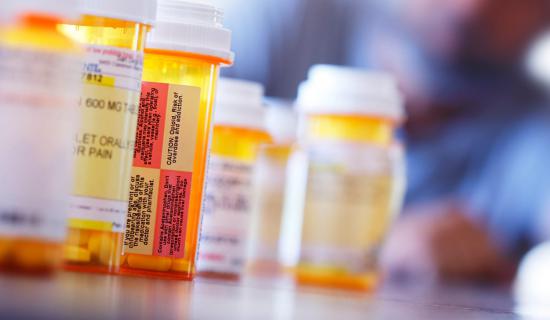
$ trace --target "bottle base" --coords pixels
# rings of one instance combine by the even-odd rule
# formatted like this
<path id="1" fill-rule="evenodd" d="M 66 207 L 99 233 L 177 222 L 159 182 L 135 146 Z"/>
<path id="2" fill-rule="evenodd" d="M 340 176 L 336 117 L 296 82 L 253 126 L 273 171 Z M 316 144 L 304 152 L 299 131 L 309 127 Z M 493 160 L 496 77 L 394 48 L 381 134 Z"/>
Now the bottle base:
<path id="1" fill-rule="evenodd" d="M 119 270 L 115 268 L 102 265 L 84 264 L 80 264 L 68 262 L 64 263 L 63 268 L 65 271 L 76 272 L 88 273 L 103 274 L 112 274 L 114 275 L 119 274 Z"/>
<path id="2" fill-rule="evenodd" d="M 298 268 L 294 273 L 295 280 L 299 285 L 303 285 L 323 287 L 334 289 L 352 290 L 355 291 L 370 292 L 374 291 L 378 288 L 380 277 L 378 273 L 376 272 L 358 275 L 342 274 L 337 274 L 319 273 L 308 270 L 301 270 Z"/>
<path id="3" fill-rule="evenodd" d="M 64 269 L 68 271 L 107 274 L 117 274 L 122 263 L 120 260 L 120 249 L 122 241 L 122 234 L 108 231 L 96 231 L 74 228 L 69 228 L 68 236 L 64 248 Z"/>
<path id="4" fill-rule="evenodd" d="M 194 278 L 194 274 L 184 273 L 168 272 L 164 272 L 145 270 L 134 269 L 126 268 L 122 267 L 119 274 L 124 276 L 141 277 L 154 278 L 170 280 L 192 281 Z"/>
<path id="5" fill-rule="evenodd" d="M 61 244 L 28 239 L 0 239 L 0 272 L 5 273 L 17 274 L 18 273 L 30 275 L 50 275 L 54 273 L 59 269 L 61 260 Z"/>
<path id="6" fill-rule="evenodd" d="M 229 281 L 239 281 L 241 280 L 241 276 L 240 274 L 232 273 L 228 273 L 212 271 L 201 271 L 197 273 L 197 277 L 207 279 L 211 279 Z"/>
<path id="7" fill-rule="evenodd" d="M 246 269 L 252 274 L 262 276 L 277 276 L 282 274 L 286 271 L 278 262 L 274 261 L 263 260 L 259 260 L 250 264 L 250 266 Z"/>

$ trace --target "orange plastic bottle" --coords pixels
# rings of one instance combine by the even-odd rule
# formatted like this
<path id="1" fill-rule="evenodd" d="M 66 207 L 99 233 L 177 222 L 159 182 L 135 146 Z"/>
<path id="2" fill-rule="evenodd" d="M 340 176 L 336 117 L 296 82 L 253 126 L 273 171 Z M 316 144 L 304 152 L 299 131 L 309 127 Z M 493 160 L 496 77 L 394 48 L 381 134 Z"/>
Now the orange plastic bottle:
<path id="1" fill-rule="evenodd" d="M 295 274 L 298 281 L 302 283 L 367 290 L 374 288 L 379 278 L 377 266 L 378 251 L 401 202 L 402 192 L 402 171 L 396 163 L 395 152 L 396 138 L 395 133 L 404 118 L 403 104 L 395 82 L 391 76 L 382 73 L 332 66 L 315 66 L 310 70 L 309 79 L 300 86 L 297 104 L 302 116 L 302 122 L 298 148 L 292 156 L 289 172 L 288 194 L 284 225 L 288 231 L 285 248 L 297 248 L 294 253 L 289 253 L 287 262 L 296 263 Z"/>
<path id="2" fill-rule="evenodd" d="M 123 263 L 121 273 L 180 279 L 191 279 L 194 275 L 205 183 L 207 161 L 209 153 L 212 128 L 211 121 L 217 81 L 220 66 L 232 64 L 233 54 L 230 50 L 231 32 L 222 26 L 223 13 L 211 5 L 189 1 L 160 0 L 158 4 L 158 15 L 155 29 L 151 33 L 145 52 L 144 72 L 133 166 L 130 188 L 130 197 L 124 241 Z"/>
<path id="3" fill-rule="evenodd" d="M 63 25 L 60 30 L 83 45 L 86 51 L 81 80 L 83 86 L 79 108 L 79 117 L 73 139 L 74 178 L 68 223 L 69 227 L 64 253 L 66 269 L 78 271 L 105 272 L 118 272 L 121 263 L 122 237 L 128 204 L 128 187 L 131 169 L 143 65 L 143 52 L 147 33 L 155 17 L 156 0 L 79 0 L 83 17 L 77 23 Z"/>
<path id="4" fill-rule="evenodd" d="M 269 143 L 271 139 L 265 127 L 265 116 L 262 104 L 263 88 L 259 84 L 237 80 L 221 79 L 219 88 L 211 155 L 208 174 L 205 205 L 198 263 L 198 271 L 200 275 L 234 279 L 239 278 L 245 268 L 250 237 L 249 236 L 252 210 L 254 173 L 259 149 L 262 144 Z"/>

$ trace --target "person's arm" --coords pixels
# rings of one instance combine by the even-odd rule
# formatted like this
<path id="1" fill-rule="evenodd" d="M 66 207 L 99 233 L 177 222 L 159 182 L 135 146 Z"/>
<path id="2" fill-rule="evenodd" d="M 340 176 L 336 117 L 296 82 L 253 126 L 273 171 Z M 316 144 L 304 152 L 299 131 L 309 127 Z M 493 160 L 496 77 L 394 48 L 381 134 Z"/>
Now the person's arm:
<path id="1" fill-rule="evenodd" d="M 509 279 L 514 270 L 500 252 L 497 245 L 493 243 L 486 229 L 471 219 L 467 209 L 458 202 L 451 200 L 434 202 L 408 209 L 403 218 L 397 222 L 389 236 L 382 254 L 381 262 L 382 270 L 390 280 L 405 281 L 425 283 L 435 283 L 455 281 L 488 282 Z"/>

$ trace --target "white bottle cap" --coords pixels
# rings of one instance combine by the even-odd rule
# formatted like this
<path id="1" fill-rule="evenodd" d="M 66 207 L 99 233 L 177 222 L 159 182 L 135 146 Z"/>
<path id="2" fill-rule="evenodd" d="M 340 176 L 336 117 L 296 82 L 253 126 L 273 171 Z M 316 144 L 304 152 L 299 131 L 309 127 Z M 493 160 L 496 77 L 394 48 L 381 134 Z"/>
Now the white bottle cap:
<path id="1" fill-rule="evenodd" d="M 17 20 L 22 15 L 31 13 L 34 14 L 40 14 L 63 20 L 69 20 L 78 18 L 79 13 L 78 8 L 78 0 L 2 0 L 0 3 L 0 21 L 11 22 Z"/>
<path id="2" fill-rule="evenodd" d="M 309 70 L 308 80 L 300 85 L 297 102 L 299 110 L 305 113 L 312 114 L 358 115 L 374 116 L 397 121 L 404 121 L 405 115 L 402 97 L 392 76 L 385 73 L 330 65 L 316 65 Z"/>
<path id="3" fill-rule="evenodd" d="M 517 303 L 516 310 L 519 314 L 530 319 L 547 319 L 550 314 L 550 305 L 547 303 L 550 295 L 550 268 L 547 267 L 550 265 L 550 242 L 545 242 L 532 249 L 523 259 L 518 270 L 514 285 L 514 291 L 515 299 Z"/>
<path id="4" fill-rule="evenodd" d="M 289 144 L 295 142 L 297 138 L 298 118 L 296 113 L 292 106 L 292 102 L 270 98 L 266 99 L 267 106 L 266 117 L 266 128 L 276 144 Z"/>
<path id="5" fill-rule="evenodd" d="M 266 130 L 265 121 L 265 109 L 262 103 L 264 89 L 261 84 L 247 81 L 222 78 L 218 84 L 218 90 L 216 98 L 215 121 L 215 125 L 221 125 L 262 131 Z"/>
<path id="6" fill-rule="evenodd" d="M 179 51 L 214 57 L 219 59 L 229 64 L 233 62 L 234 54 L 231 50 L 231 31 L 223 27 L 223 12 L 219 9 L 210 4 L 200 2 L 185 0 L 159 0 L 157 11 L 157 19 L 155 27 L 149 35 L 146 48 Z"/>
<path id="7" fill-rule="evenodd" d="M 123 20 L 126 21 L 135 22 L 149 25 L 153 25 L 156 17 L 156 11 L 157 5 L 156 0 L 80 0 L 81 13 L 83 14 L 96 16 Z"/>

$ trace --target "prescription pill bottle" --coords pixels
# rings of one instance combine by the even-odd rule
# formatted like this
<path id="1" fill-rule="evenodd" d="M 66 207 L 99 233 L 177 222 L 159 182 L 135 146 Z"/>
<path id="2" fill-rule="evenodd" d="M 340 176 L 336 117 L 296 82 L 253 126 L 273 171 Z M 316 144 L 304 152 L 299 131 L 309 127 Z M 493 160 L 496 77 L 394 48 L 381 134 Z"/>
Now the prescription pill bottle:
<path id="1" fill-rule="evenodd" d="M 249 256 L 251 271 L 257 274 L 278 274 L 281 270 L 281 261 L 279 251 L 284 202 L 285 198 L 286 173 L 290 156 L 297 138 L 297 116 L 292 106 L 292 102 L 269 99 L 266 103 L 266 128 L 272 139 L 272 143 L 261 145 L 259 150 L 254 179 L 254 189 L 252 219 L 252 238 Z"/>
<path id="2" fill-rule="evenodd" d="M 220 66 L 232 64 L 233 56 L 231 50 L 231 32 L 222 25 L 223 12 L 211 5 L 189 1 L 160 0 L 158 4 L 158 15 L 155 29 L 151 33 L 146 47 L 143 79 L 130 190 L 129 206 L 124 244 L 122 273 L 181 279 L 191 279 L 194 274 L 206 172 L 212 129 L 211 123 L 216 85 Z"/>
<path id="3" fill-rule="evenodd" d="M 71 138 L 78 100 L 81 61 L 80 50 L 76 43 L 57 31 L 58 24 L 78 18 L 77 3 L 72 0 L 28 0 L 24 1 L 0 1 L 0 143 L 3 152 L 0 161 L 0 271 L 50 273 L 61 263 L 61 249 L 65 234 L 66 219 L 71 172 Z"/>
<path id="4" fill-rule="evenodd" d="M 297 104 L 301 115 L 299 147 L 290 160 L 288 191 L 291 195 L 285 214 L 286 227 L 299 231 L 297 259 L 296 278 L 301 283 L 366 290 L 372 289 L 378 281 L 377 259 L 379 250 L 396 210 L 396 203 L 401 203 L 395 194 L 399 188 L 395 186 L 396 166 L 394 160 L 397 130 L 405 117 L 402 100 L 394 79 L 387 74 L 333 66 L 319 65 L 310 70 L 308 80 L 300 86 Z M 288 248 L 294 245 L 289 241 Z"/>
<path id="5" fill-rule="evenodd" d="M 263 87 L 259 84 L 238 80 L 222 79 L 219 86 L 211 154 L 207 182 L 205 207 L 204 211 L 198 263 L 198 272 L 202 275 L 222 278 L 237 279 L 241 274 L 245 266 L 251 220 L 251 209 L 253 193 L 253 178 L 259 148 L 262 144 L 270 142 L 270 137 L 266 130 L 262 103 L 263 95 Z"/>
<path id="6" fill-rule="evenodd" d="M 120 265 L 120 255 L 122 248 L 122 237 L 128 205 L 128 193 L 141 85 L 145 39 L 155 16 L 156 4 L 155 0 L 80 0 L 80 7 L 83 17 L 77 24 L 67 24 L 60 28 L 64 33 L 83 44 L 86 51 L 81 80 L 83 88 L 78 109 L 80 116 L 73 139 L 73 156 L 75 171 L 69 217 L 69 227 L 65 250 L 66 267 L 71 270 L 101 272 L 116 272 Z"/>

